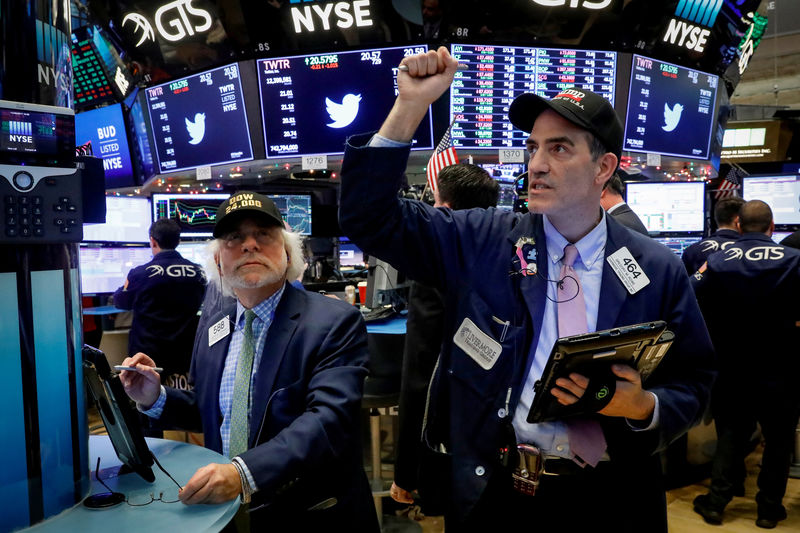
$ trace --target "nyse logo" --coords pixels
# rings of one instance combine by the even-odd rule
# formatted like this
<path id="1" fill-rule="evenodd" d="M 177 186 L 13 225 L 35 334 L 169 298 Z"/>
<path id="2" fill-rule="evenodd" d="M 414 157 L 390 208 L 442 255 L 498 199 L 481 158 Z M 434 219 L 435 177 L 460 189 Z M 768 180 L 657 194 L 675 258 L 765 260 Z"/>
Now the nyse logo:
<path id="1" fill-rule="evenodd" d="M 338 27 L 344 29 L 354 27 L 368 27 L 373 25 L 370 15 L 370 0 L 357 0 L 350 2 L 336 2 L 322 4 L 316 1 L 303 0 L 303 3 L 312 3 L 303 7 L 291 6 L 291 14 L 295 33 L 314 32 L 318 27 L 326 31 L 331 29 L 333 22 Z M 291 0 L 291 4 L 301 3 L 300 0 Z"/>
<path id="2" fill-rule="evenodd" d="M 723 5 L 723 0 L 680 0 L 675 11 L 675 16 L 686 20 L 671 19 L 667 30 L 663 38 L 663 42 L 668 42 L 702 53 L 711 30 L 701 27 L 712 28 Z M 696 24 L 690 24 L 687 20 Z"/>
<path id="3" fill-rule="evenodd" d="M 606 8 L 611 4 L 611 0 L 603 0 L 597 1 L 583 0 L 581 7 L 592 10 L 598 10 Z M 567 4 L 567 0 L 532 0 L 537 4 L 549 7 L 559 7 Z M 569 8 L 578 8 L 581 3 L 580 0 L 569 0 Z"/>
<path id="4" fill-rule="evenodd" d="M 160 36 L 167 41 L 176 42 L 186 37 L 209 30 L 212 25 L 212 19 L 210 13 L 203 9 L 192 7 L 192 0 L 176 0 L 158 7 L 154 15 L 155 25 Z M 134 24 L 134 33 L 142 32 L 140 39 L 136 46 L 138 47 L 148 40 L 155 41 L 155 35 L 151 24 L 143 15 L 136 13 L 129 13 L 122 20 L 123 28 L 128 21 Z"/>

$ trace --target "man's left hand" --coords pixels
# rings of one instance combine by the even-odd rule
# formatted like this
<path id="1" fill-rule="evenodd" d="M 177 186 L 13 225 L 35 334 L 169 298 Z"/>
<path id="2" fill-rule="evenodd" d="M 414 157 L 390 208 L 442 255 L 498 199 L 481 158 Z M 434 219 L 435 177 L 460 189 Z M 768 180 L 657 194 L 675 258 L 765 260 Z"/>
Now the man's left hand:
<path id="1" fill-rule="evenodd" d="M 616 390 L 612 399 L 599 413 L 606 416 L 624 417 L 633 420 L 647 420 L 652 414 L 655 407 L 655 400 L 652 394 L 643 389 L 639 372 L 627 365 L 611 365 L 612 372 L 621 379 L 616 381 Z M 589 379 L 582 375 L 573 372 L 568 378 L 560 378 L 555 382 L 558 387 L 551 389 L 551 393 L 555 396 L 562 405 L 570 405 L 576 403 L 583 395 L 589 383 Z"/>
<path id="2" fill-rule="evenodd" d="M 179 493 L 179 499 L 186 505 L 198 504 L 215 504 L 222 503 L 232 500 L 241 493 L 241 482 L 239 474 L 233 464 L 220 464 L 212 463 L 197 470 L 193 476 L 185 485 Z"/>

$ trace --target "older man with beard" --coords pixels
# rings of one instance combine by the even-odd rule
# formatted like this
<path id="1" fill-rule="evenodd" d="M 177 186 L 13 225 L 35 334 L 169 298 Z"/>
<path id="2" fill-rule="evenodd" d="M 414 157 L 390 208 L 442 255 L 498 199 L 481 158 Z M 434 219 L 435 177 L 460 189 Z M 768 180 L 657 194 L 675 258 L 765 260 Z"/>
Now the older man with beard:
<path id="1" fill-rule="evenodd" d="M 293 288 L 287 281 L 296 278 L 303 266 L 299 236 L 284 229 L 281 216 L 275 204 L 264 195 L 239 191 L 221 205 L 210 249 L 214 262 L 208 270 L 210 281 L 219 284 L 223 293 L 236 299 L 202 317 L 195 340 L 191 374 L 195 389 L 187 392 L 161 386 L 155 360 L 140 352 L 122 363 L 139 370 L 122 372 L 121 379 L 126 391 L 144 413 L 159 420 L 161 425 L 205 432 L 205 446 L 232 458 L 229 464 L 210 464 L 198 469 L 179 494 L 184 504 L 219 503 L 241 496 L 244 508 L 236 522 L 237 529 L 283 531 L 292 528 L 304 531 L 325 526 L 335 530 L 377 531 L 378 527 L 369 487 L 361 462 L 359 431 L 359 411 L 367 360 L 366 329 L 359 313 L 349 304 Z"/>

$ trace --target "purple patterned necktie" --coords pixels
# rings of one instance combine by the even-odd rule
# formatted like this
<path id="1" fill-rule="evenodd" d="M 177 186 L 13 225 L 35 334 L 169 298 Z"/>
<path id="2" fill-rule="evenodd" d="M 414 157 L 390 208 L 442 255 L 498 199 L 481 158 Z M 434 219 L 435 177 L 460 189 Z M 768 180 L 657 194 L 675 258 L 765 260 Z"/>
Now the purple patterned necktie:
<path id="1" fill-rule="evenodd" d="M 584 294 L 578 277 L 572 265 L 579 254 L 574 244 L 569 244 L 565 247 L 557 293 L 558 332 L 560 337 L 564 337 L 588 332 Z M 601 427 L 597 421 L 579 418 L 571 418 L 566 421 L 567 431 L 570 447 L 573 453 L 586 463 L 592 466 L 596 466 L 606 449 L 606 442 Z"/>

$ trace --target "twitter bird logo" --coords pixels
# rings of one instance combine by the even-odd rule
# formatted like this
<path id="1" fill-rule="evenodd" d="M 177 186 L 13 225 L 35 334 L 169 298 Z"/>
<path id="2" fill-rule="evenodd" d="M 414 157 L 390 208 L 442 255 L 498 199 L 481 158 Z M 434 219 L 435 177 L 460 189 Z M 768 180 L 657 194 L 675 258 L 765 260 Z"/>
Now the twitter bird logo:
<path id="1" fill-rule="evenodd" d="M 328 98 L 325 99 L 326 103 L 326 109 L 333 122 L 326 126 L 333 128 L 343 128 L 351 124 L 355 119 L 358 113 L 361 99 L 360 94 L 356 95 L 352 94 L 346 94 L 343 98 L 341 104 L 335 102 Z"/>
<path id="2" fill-rule="evenodd" d="M 194 118 L 193 122 L 186 118 L 185 119 L 186 129 L 192 139 L 188 142 L 193 145 L 197 145 L 203 140 L 205 132 L 205 113 L 197 113 Z"/>
<path id="3" fill-rule="evenodd" d="M 681 117 L 682 112 L 684 108 L 680 103 L 676 103 L 671 110 L 669 106 L 666 102 L 664 108 L 664 125 L 662 129 L 667 132 L 671 132 L 677 127 Z"/>

